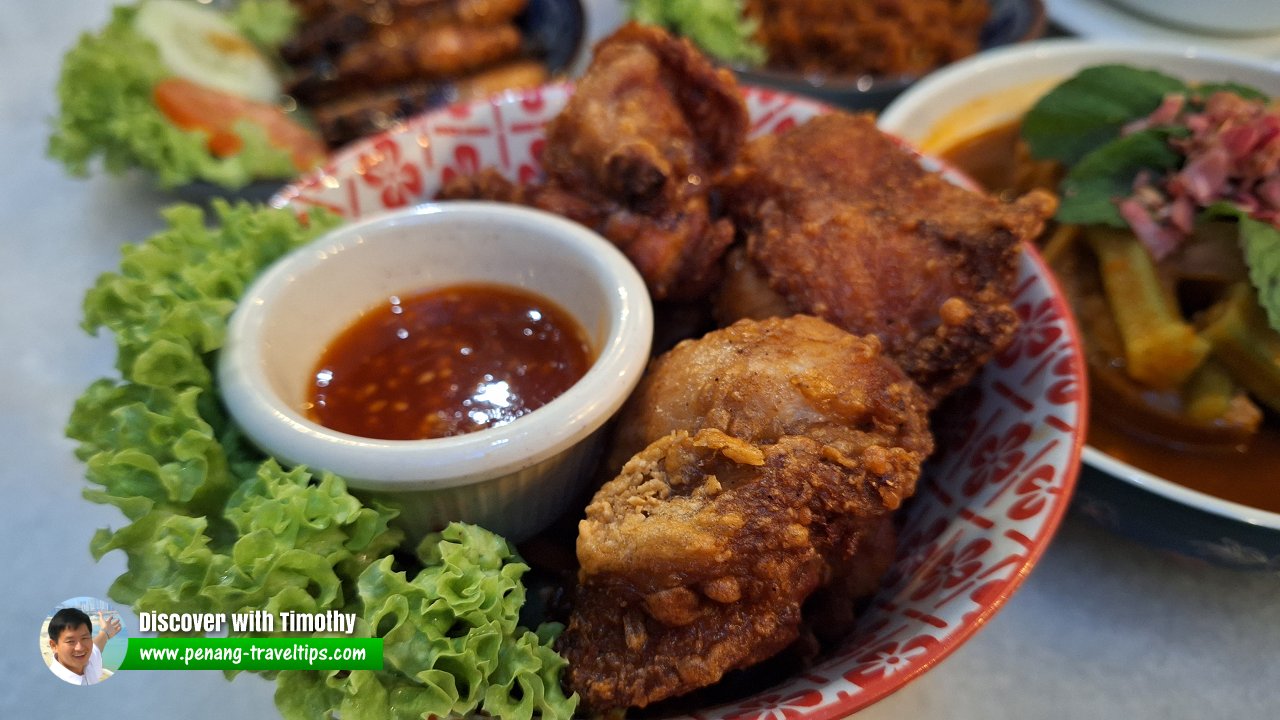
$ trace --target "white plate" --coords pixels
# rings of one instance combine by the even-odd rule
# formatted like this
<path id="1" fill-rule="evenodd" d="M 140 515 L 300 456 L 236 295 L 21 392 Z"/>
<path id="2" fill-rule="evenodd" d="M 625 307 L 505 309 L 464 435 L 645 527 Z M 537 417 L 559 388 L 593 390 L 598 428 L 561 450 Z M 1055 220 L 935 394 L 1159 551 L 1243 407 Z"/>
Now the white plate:
<path id="1" fill-rule="evenodd" d="M 1222 50 L 1271 58 L 1280 58 L 1280 34 L 1255 37 L 1247 37 L 1198 34 L 1158 24 L 1124 10 L 1104 0 L 1045 0 L 1049 18 L 1062 29 L 1089 39 L 1155 41 Z"/>

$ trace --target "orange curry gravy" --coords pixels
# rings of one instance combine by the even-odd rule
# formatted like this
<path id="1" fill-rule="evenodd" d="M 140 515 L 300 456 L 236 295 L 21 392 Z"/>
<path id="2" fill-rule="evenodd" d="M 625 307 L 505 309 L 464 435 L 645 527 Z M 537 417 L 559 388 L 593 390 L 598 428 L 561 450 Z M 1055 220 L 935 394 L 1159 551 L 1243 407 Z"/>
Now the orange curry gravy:
<path id="1" fill-rule="evenodd" d="M 1088 436 L 1089 444 L 1115 458 L 1182 485 L 1224 499 L 1272 512 L 1280 512 L 1280 430 L 1273 425 L 1266 425 L 1253 437 L 1245 450 L 1206 448 L 1178 448 L 1166 443 L 1135 437 L 1110 421 L 1100 412 L 1092 412 Z"/>
<path id="2" fill-rule="evenodd" d="M 1143 435 L 1141 409 L 1120 412 L 1095 397 L 1092 403 L 1088 440 L 1089 444 L 1113 457 L 1184 486 L 1224 499 L 1272 512 L 1280 512 L 1280 423 L 1274 415 L 1269 416 L 1245 447 L 1200 446 Z M 956 143 L 938 153 L 941 158 L 962 169 L 983 186 L 994 192 L 1003 192 L 1026 180 L 1026 167 L 1019 168 L 1016 158 L 1020 129 L 1018 122 L 1010 122 Z M 1128 426 L 1129 422 L 1139 423 L 1137 429 Z"/>
<path id="3" fill-rule="evenodd" d="M 572 316 L 547 299 L 513 287 L 478 284 L 450 286 L 410 296 L 396 296 L 366 313 L 333 341 L 323 354 L 313 377 L 306 410 L 311 419 L 332 429 L 368 438 L 399 440 L 434 438 L 458 435 L 504 424 L 538 408 L 563 393 L 585 374 L 595 358 L 586 333 Z"/>

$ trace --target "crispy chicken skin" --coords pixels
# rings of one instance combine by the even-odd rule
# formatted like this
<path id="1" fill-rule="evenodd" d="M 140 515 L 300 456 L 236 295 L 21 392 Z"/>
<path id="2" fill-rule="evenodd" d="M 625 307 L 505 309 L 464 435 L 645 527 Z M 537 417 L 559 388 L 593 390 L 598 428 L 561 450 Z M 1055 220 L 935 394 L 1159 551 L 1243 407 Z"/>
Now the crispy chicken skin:
<path id="1" fill-rule="evenodd" d="M 874 127 L 872 116 L 834 113 L 816 118 L 781 135 L 752 140 L 727 186 L 728 205 L 747 235 L 745 261 L 735 265 L 738 276 L 728 278 L 716 304 L 722 322 L 769 313 L 778 306 L 822 317 L 856 334 L 872 333 L 881 338 L 887 352 L 936 401 L 967 382 L 1011 337 L 1018 321 L 1010 303 L 1022 241 L 1034 238 L 1057 207 L 1054 196 L 1037 190 L 1011 203 L 963 189 L 921 166 L 917 158 Z M 762 299 L 770 290 L 781 298 Z"/>
<path id="2" fill-rule="evenodd" d="M 849 457 L 859 457 L 869 446 L 902 444 L 911 451 L 926 455 L 932 449 L 927 432 L 916 433 L 927 407 L 918 403 L 920 392 L 882 352 L 878 338 L 859 338 L 813 316 L 742 322 L 680 344 L 653 362 L 621 412 L 606 463 L 615 469 L 654 440 L 676 431 L 714 428 L 751 443 L 768 444 L 788 435 L 807 436 Z M 887 444 L 886 438 L 904 440 Z"/>
<path id="3" fill-rule="evenodd" d="M 580 523 L 577 551 L 580 568 L 570 619 L 558 647 L 569 661 L 566 679 L 591 711 L 643 706 L 712 684 L 730 670 L 747 667 L 778 653 L 807 634 L 801 613 L 806 601 L 823 587 L 865 593 L 875 588 L 893 553 L 890 513 L 913 493 L 921 463 L 932 450 L 924 393 L 881 353 L 877 338 L 859 338 L 815 317 L 793 316 L 785 319 L 747 320 L 682 343 L 655 361 L 622 413 L 612 457 L 627 456 L 620 473 L 597 491 Z M 823 615 L 842 619 L 828 607 Z"/>
<path id="4" fill-rule="evenodd" d="M 546 144 L 541 159 L 546 175 L 544 183 L 520 187 L 490 171 L 456 180 L 441 191 L 444 198 L 485 198 L 528 204 L 568 216 L 597 230 L 620 248 L 640 270 L 655 300 L 687 300 L 704 297 L 718 277 L 720 257 L 733 239 L 733 225 L 719 216 L 711 191 L 716 177 L 730 170 L 744 142 L 748 125 L 748 112 L 731 72 L 716 68 L 686 40 L 675 38 L 656 27 L 627 24 L 597 45 L 592 62 L 563 111 L 548 124 Z"/>
<path id="5" fill-rule="evenodd" d="M 608 196 L 625 202 L 641 203 L 677 189 L 694 190 L 698 185 L 686 189 L 690 173 L 701 176 L 729 170 L 744 142 L 749 118 L 734 77 L 727 70 L 714 68 L 687 40 L 676 38 L 655 27 L 628 24 L 597 45 L 591 65 L 578 83 L 564 111 L 547 125 L 547 148 L 542 160 L 548 174 L 571 188 L 603 190 Z"/>
<path id="6" fill-rule="evenodd" d="M 333 105 L 349 105 L 363 95 L 388 94 L 411 96 L 423 83 L 441 86 L 526 55 L 518 19 L 528 0 L 327 0 L 295 2 L 303 17 L 296 33 L 281 47 L 281 56 L 291 67 L 288 93 L 313 110 L 320 108 L 333 115 Z M 424 100 L 444 98 L 447 88 L 441 88 Z"/>

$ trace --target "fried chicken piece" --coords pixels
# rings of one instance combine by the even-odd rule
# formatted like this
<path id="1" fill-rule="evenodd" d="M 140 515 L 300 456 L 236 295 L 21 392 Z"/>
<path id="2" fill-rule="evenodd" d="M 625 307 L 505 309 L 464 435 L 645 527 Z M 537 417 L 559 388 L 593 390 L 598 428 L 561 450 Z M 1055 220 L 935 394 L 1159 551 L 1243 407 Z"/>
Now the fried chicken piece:
<path id="1" fill-rule="evenodd" d="M 1010 203 L 959 187 L 923 167 L 915 155 L 875 128 L 872 116 L 834 113 L 816 118 L 785 133 L 751 141 L 727 186 L 729 207 L 747 234 L 746 261 L 738 271 L 761 276 L 730 278 L 717 302 L 721 322 L 758 315 L 761 307 L 784 305 L 794 312 L 815 314 L 855 334 L 873 333 L 882 339 L 886 351 L 936 401 L 969 381 L 978 369 L 1010 340 L 1018 322 L 1011 303 L 1022 241 L 1033 239 L 1056 208 L 1056 197 L 1036 190 Z M 770 300 L 757 297 L 766 287 L 781 297 Z"/>
<path id="2" fill-rule="evenodd" d="M 567 682 L 594 711 L 646 705 L 712 684 L 730 670 L 748 667 L 792 645 L 805 632 L 801 607 L 816 591 L 834 584 L 849 592 L 874 589 L 892 554 L 892 528 L 885 529 L 888 515 L 913 493 L 921 463 L 932 450 L 925 395 L 881 351 L 876 337 L 858 338 L 815 317 L 745 321 L 680 344 L 656 360 L 623 411 L 611 458 L 634 452 L 617 477 L 604 484 L 588 506 L 578 536 L 579 583 L 559 650 L 568 659 Z"/>
<path id="3" fill-rule="evenodd" d="M 790 70 L 807 75 L 848 78 L 863 75 L 918 75 L 981 50 L 982 31 L 991 13 L 991 4 L 986 0 L 746 0 L 743 14 L 757 23 L 755 39 L 765 47 L 770 69 Z"/>
<path id="4" fill-rule="evenodd" d="M 626 460 L 652 442 L 675 431 L 713 428 L 755 444 L 768 444 L 788 435 L 807 436 L 848 457 L 860 457 L 870 447 L 900 444 L 924 456 L 932 450 L 927 432 L 915 432 L 927 408 L 917 402 L 921 393 L 894 363 L 883 356 L 882 343 L 875 337 L 859 338 L 817 317 L 793 316 L 756 321 L 744 321 L 680 344 L 654 361 L 621 411 L 606 462 L 608 467 L 621 467 Z"/>
<path id="5" fill-rule="evenodd" d="M 461 24 L 434 24 L 413 21 L 400 25 L 379 27 L 366 39 L 347 48 L 336 60 L 337 75 L 350 85 L 397 82 L 409 79 L 436 79 L 454 77 L 514 57 L 521 49 L 521 32 L 515 24 L 473 26 Z"/>
<path id="6" fill-rule="evenodd" d="M 718 277 L 719 259 L 734 237 L 733 225 L 720 215 L 711 191 L 716 178 L 731 168 L 747 136 L 748 113 L 731 72 L 716 68 L 689 43 L 655 27 L 627 24 L 597 45 L 591 64 L 562 112 L 548 124 L 545 149 L 541 158 L 546 174 L 545 183 L 520 189 L 490 173 L 485 177 L 459 179 L 443 190 L 441 197 L 514 200 L 557 212 L 567 206 L 581 211 L 566 214 L 600 232 L 620 248 L 640 270 L 655 300 L 688 300 L 704 297 Z"/>
<path id="7" fill-rule="evenodd" d="M 669 183 L 689 183 L 688 173 L 703 175 L 729 169 L 745 140 L 748 116 L 734 77 L 726 70 L 716 68 L 685 39 L 675 38 L 657 27 L 628 24 L 597 45 L 591 64 L 562 113 L 547 125 L 547 149 L 542 160 L 548 174 L 570 188 L 603 189 L 608 196 L 624 201 L 642 202 L 660 196 Z"/>
<path id="8" fill-rule="evenodd" d="M 281 56 L 290 66 L 288 93 L 313 110 L 325 106 L 331 126 L 335 115 L 341 124 L 354 126 L 355 113 L 340 106 L 353 104 L 390 106 L 390 114 L 371 107 L 364 115 L 382 115 L 372 122 L 388 123 L 411 112 L 461 97 L 452 82 L 528 57 L 531 51 L 523 36 L 519 18 L 528 0 L 379 0 L 348 5 L 348 0 L 338 0 L 329 8 L 313 7 L 319 14 L 308 17 L 281 50 Z M 344 139 L 343 132 L 325 134 L 332 145 Z"/>
<path id="9" fill-rule="evenodd" d="M 292 66 L 315 60 L 331 60 L 345 47 L 373 35 L 380 40 L 403 44 L 404 40 L 396 37 L 376 34 L 389 29 L 406 28 L 400 35 L 402 39 L 432 25 L 492 26 L 514 23 L 528 4 L 528 0 L 293 0 L 293 4 L 299 11 L 302 21 L 296 31 L 280 48 L 281 57 Z"/>

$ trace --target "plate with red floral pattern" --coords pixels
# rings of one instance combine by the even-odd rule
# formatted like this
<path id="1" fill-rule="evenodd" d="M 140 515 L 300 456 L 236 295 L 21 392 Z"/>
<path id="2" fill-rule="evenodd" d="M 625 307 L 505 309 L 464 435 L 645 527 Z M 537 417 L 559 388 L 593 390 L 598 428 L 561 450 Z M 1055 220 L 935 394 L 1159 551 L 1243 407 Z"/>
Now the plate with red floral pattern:
<path id="1" fill-rule="evenodd" d="M 1087 394 L 1081 345 L 1065 300 L 1038 254 L 1030 246 L 1023 252 L 1013 304 L 1022 322 L 1012 344 L 992 360 L 971 386 L 957 393 L 935 417 L 939 449 L 928 464 L 917 493 L 903 509 L 898 555 L 878 593 L 862 609 L 856 629 L 841 645 L 812 666 L 753 693 L 692 711 L 686 716 L 703 720 L 824 720 L 846 716 L 894 692 L 944 658 L 974 634 L 1004 604 L 1030 572 L 1054 534 L 1075 490 L 1085 432 Z M 271 204 L 300 210 L 318 206 L 352 219 L 428 201 L 449 178 L 493 167 L 514 181 L 538 178 L 544 124 L 562 109 L 573 88 L 563 83 L 435 110 L 337 152 L 323 168 L 282 189 Z M 784 93 L 745 88 L 754 134 L 780 132 L 830 109 L 818 102 Z"/>

